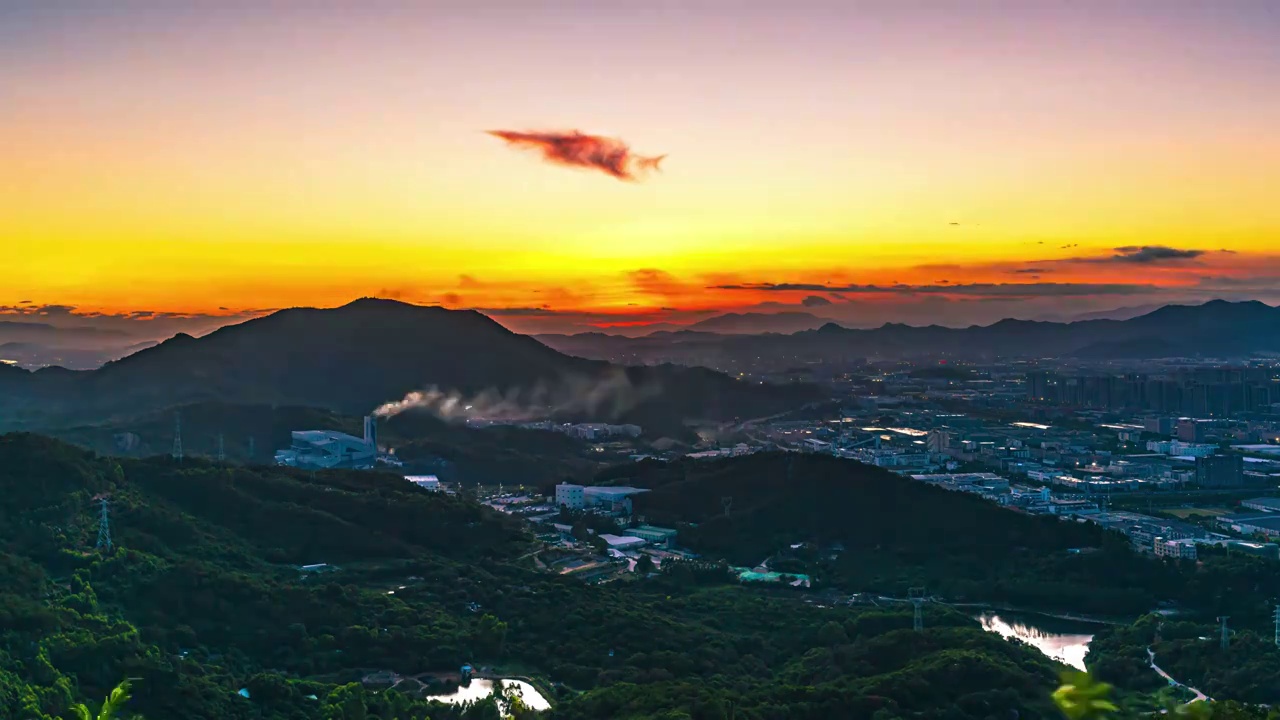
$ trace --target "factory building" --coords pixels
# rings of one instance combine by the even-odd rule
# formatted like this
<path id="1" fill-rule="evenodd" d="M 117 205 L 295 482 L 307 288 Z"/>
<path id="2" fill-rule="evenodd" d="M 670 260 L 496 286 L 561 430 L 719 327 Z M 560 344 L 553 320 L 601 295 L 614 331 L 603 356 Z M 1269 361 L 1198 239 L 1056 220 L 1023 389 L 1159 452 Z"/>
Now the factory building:
<path id="1" fill-rule="evenodd" d="M 624 486 L 614 487 L 605 487 L 591 486 L 583 489 L 584 500 L 587 506 L 597 508 L 611 512 L 630 514 L 632 510 L 632 503 L 631 496 L 649 491 L 645 489 Z"/>
<path id="2" fill-rule="evenodd" d="M 584 486 L 566 483 L 562 483 L 556 486 L 555 499 L 555 505 L 558 507 L 565 507 L 571 509 L 581 509 L 585 507 Z"/>
<path id="3" fill-rule="evenodd" d="M 1280 512 L 1280 498 L 1272 497 L 1259 497 L 1245 500 L 1240 503 L 1241 507 L 1264 512 Z"/>
<path id="4" fill-rule="evenodd" d="M 277 451 L 274 457 L 277 465 L 310 469 L 366 469 L 374 467 L 378 458 L 375 419 L 370 416 L 364 418 L 364 437 L 360 438 L 341 432 L 326 430 L 311 430 L 291 431 L 291 448 Z"/>
<path id="5" fill-rule="evenodd" d="M 1246 514 L 1221 517 L 1217 522 L 1233 531 L 1246 535 L 1260 535 L 1270 538 L 1280 537 L 1280 514 L 1269 512 Z"/>
<path id="6" fill-rule="evenodd" d="M 556 486 L 555 501 L 556 506 L 577 509 L 593 508 L 610 512 L 630 513 L 632 509 L 631 496 L 648 490 L 631 487 L 584 486 L 567 483 L 562 483 Z"/>
<path id="7" fill-rule="evenodd" d="M 640 538 L 653 545 L 668 547 L 672 545 L 677 533 L 675 529 L 657 527 L 648 525 L 641 525 L 641 526 L 630 528 L 627 532 L 629 536 Z"/>
<path id="8" fill-rule="evenodd" d="M 606 542 L 610 549 L 618 550 L 620 551 L 637 549 L 647 544 L 647 541 L 639 537 L 629 535 L 625 536 L 619 536 L 611 534 L 601 533 L 598 537 Z"/>

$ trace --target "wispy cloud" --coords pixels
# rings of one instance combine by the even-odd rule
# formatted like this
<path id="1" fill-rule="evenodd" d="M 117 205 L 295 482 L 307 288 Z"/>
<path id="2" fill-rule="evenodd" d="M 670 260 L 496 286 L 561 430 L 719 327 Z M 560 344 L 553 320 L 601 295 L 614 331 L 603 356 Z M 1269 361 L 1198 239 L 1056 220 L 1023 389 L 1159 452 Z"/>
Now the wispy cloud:
<path id="1" fill-rule="evenodd" d="M 1115 248 L 1115 254 L 1105 261 L 1142 264 L 1151 264 L 1169 261 L 1191 260 L 1204 255 L 1204 250 L 1188 249 L 1180 249 L 1158 245 L 1151 245 L 1147 246 L 1127 246 Z"/>

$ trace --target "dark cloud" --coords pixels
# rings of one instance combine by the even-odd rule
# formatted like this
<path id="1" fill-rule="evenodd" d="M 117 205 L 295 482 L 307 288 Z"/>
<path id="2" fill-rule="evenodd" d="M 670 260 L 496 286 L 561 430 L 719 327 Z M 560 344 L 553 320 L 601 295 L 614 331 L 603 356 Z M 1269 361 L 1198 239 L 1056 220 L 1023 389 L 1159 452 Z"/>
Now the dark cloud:
<path id="1" fill-rule="evenodd" d="M 546 161 L 561 165 L 598 170 L 621 180 L 636 180 L 649 171 L 658 169 L 664 155 L 650 157 L 634 154 L 627 144 L 618 139 L 586 134 L 579 131 L 549 132 L 527 132 L 504 130 L 485 131 L 515 147 L 537 150 Z"/>
<path id="2" fill-rule="evenodd" d="M 1048 268 L 1030 267 L 1028 268 L 1010 270 L 1009 272 L 1013 274 L 1043 274 L 1051 272 Z"/>
<path id="3" fill-rule="evenodd" d="M 831 305 L 832 303 L 830 300 L 824 297 L 816 295 L 811 295 L 804 298 L 801 302 L 802 305 L 806 307 L 815 307 Z"/>
<path id="4" fill-rule="evenodd" d="M 643 268 L 626 273 L 634 289 L 640 292 L 652 295 L 659 295 L 668 297 L 685 294 L 697 288 L 692 287 L 664 270 L 652 268 Z"/>
<path id="5" fill-rule="evenodd" d="M 1038 283 L 980 283 L 945 285 L 850 285 L 834 286 L 804 283 L 753 283 L 717 285 L 708 289 L 792 292 L 810 292 L 872 294 L 925 295 L 936 294 L 1018 298 L 1146 294 L 1160 291 L 1159 287 L 1152 285 L 1095 283 Z"/>
<path id="6" fill-rule="evenodd" d="M 548 317 L 558 315 L 558 311 L 553 310 L 545 306 L 541 307 L 518 307 L 496 308 L 487 308 L 479 307 L 471 309 L 489 316 L 534 317 Z"/>
<path id="7" fill-rule="evenodd" d="M 679 318 L 688 319 L 702 317 L 719 313 L 719 309 L 685 309 L 674 307 L 666 307 L 617 313 L 605 313 L 588 310 L 556 309 L 549 305 L 542 306 L 506 307 L 473 307 L 469 309 L 494 317 L 530 317 L 567 319 L 576 321 L 597 323 L 650 321 L 655 322 Z M 628 305 L 635 306 L 635 302 Z"/>
<path id="8" fill-rule="evenodd" d="M 1127 246 L 1115 248 L 1116 254 L 1102 261 L 1109 261 L 1129 263 L 1146 264 L 1158 263 L 1164 261 L 1173 261 L 1193 259 L 1199 257 L 1205 253 L 1201 250 L 1185 250 L 1164 246 L 1154 245 L 1156 246 Z"/>

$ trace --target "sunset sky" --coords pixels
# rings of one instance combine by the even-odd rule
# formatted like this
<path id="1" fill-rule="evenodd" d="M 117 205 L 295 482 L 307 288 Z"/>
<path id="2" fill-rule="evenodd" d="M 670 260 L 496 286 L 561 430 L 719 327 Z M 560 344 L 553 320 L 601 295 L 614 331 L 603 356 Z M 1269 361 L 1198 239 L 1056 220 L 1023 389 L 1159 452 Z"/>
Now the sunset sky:
<path id="1" fill-rule="evenodd" d="M 1266 0 L 999 1 L 669 0 L 425 0 L 421 2 L 65 2 L 0 4 L 0 312 L 40 316 L 248 315 L 296 305 L 334 306 L 366 294 L 487 311 L 512 328 L 536 332 L 661 322 L 689 323 L 718 312 L 802 310 L 857 326 L 894 321 L 964 324 L 1006 317 L 1059 317 L 1112 308 L 1225 298 L 1280 300 L 1280 4 Z M 619 138 L 641 155 L 667 155 L 658 171 L 633 182 L 554 164 L 485 132 L 574 130 Z"/>

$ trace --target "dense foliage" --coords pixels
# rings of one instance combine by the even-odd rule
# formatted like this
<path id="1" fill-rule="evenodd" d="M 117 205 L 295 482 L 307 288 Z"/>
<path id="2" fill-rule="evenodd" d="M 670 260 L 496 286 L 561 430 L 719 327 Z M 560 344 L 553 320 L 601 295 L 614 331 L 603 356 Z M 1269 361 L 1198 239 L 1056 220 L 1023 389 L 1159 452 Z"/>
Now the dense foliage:
<path id="1" fill-rule="evenodd" d="M 826 585 L 847 592 L 878 592 L 905 596 L 910 587 L 921 586 L 952 601 L 1005 602 L 1025 607 L 1100 614 L 1139 614 L 1175 592 L 1176 572 L 1132 553 L 1126 541 L 1093 525 L 1013 512 L 977 496 L 952 492 L 901 478 L 879 468 L 823 455 L 761 454 L 717 461 L 647 462 L 610 469 L 598 479 L 652 490 L 635 498 L 637 511 L 652 521 L 681 526 L 681 542 L 705 554 L 752 566 L 770 557 L 774 568 L 789 561 L 793 570 L 810 572 Z"/>
<path id="2" fill-rule="evenodd" d="M 565 718 L 820 718 L 875 715 L 880 718 L 1049 717 L 1054 667 L 1037 652 L 983 631 L 965 615 L 931 607 L 925 633 L 910 631 L 910 611 L 817 606 L 797 593 L 768 594 L 727 583 L 724 574 L 671 571 L 651 580 L 595 587 L 529 570 L 526 557 L 536 546 L 520 523 L 467 500 L 425 492 L 392 475 L 349 472 L 311 473 L 226 467 L 198 461 L 108 459 L 35 435 L 0 436 L 0 637 L 0 719 L 72 717 L 75 702 L 106 696 L 122 677 L 135 678 L 129 709 L 153 718 L 492 718 L 499 712 L 493 701 L 464 709 L 425 701 L 410 683 L 377 692 L 359 682 L 369 672 L 453 672 L 465 661 L 534 679 L 556 703 L 553 715 Z M 114 552 L 93 550 L 99 520 L 93 497 L 109 493 Z M 296 565 L 329 563 L 332 573 L 302 573 Z"/>
<path id="3" fill-rule="evenodd" d="M 1100 678 L 1125 688 L 1145 687 L 1154 688 L 1163 682 L 1151 672 L 1149 665 L 1150 658 L 1172 676 L 1214 698 L 1227 699 L 1254 704 L 1280 703 L 1280 651 L 1271 635 L 1262 635 L 1252 630 L 1230 631 L 1226 650 L 1221 647 L 1220 625 L 1216 623 L 1148 615 L 1129 625 L 1110 628 L 1096 636 L 1090 648 L 1089 662 L 1092 670 Z"/>

